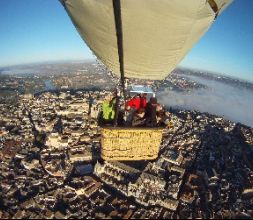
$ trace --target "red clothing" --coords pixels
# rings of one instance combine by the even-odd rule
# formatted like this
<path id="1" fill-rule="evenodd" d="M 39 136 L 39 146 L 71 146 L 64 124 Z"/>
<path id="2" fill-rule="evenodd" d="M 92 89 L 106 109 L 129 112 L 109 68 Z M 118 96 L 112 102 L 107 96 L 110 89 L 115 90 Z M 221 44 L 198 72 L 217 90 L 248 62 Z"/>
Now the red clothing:
<path id="1" fill-rule="evenodd" d="M 147 99 L 144 97 L 142 97 L 141 100 L 141 108 L 146 108 L 147 104 Z"/>
<path id="2" fill-rule="evenodd" d="M 138 111 L 142 108 L 146 108 L 147 102 L 146 98 L 141 98 L 138 96 L 133 98 L 127 102 L 127 106 L 131 106 L 129 107 L 134 108 Z"/>
<path id="3" fill-rule="evenodd" d="M 131 106 L 129 107 L 134 108 L 138 111 L 140 109 L 141 101 L 140 97 L 135 97 L 133 98 L 127 102 L 127 106 Z"/>

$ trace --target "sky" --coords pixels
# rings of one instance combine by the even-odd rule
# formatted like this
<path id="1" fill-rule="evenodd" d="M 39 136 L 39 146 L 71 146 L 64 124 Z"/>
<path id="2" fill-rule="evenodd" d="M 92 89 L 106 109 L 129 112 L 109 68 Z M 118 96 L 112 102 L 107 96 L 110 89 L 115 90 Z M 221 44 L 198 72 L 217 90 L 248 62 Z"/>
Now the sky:
<path id="1" fill-rule="evenodd" d="M 21 64 L 39 62 L 65 60 L 72 60 L 95 59 L 91 52 L 82 40 L 65 11 L 58 0 L 0 0 L 0 67 Z M 196 44 L 179 65 L 179 66 L 206 70 L 245 79 L 253 82 L 253 15 L 252 11 L 253 7 L 253 0 L 236 0 L 218 17 L 216 21 L 200 41 Z"/>

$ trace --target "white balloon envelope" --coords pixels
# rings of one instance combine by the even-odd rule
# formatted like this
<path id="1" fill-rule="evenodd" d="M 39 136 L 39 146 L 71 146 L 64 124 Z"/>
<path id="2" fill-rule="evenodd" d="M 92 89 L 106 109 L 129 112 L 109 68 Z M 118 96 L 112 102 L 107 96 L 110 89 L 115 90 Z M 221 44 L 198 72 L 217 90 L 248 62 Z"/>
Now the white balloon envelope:
<path id="1" fill-rule="evenodd" d="M 231 2 L 231 0 L 121 0 L 121 4 L 122 44 L 123 49 L 124 77 L 133 78 L 157 80 L 163 79 L 171 72 L 209 28 L 217 17 Z M 114 74 L 120 76 L 120 68 L 117 39 L 117 32 L 115 26 L 113 0 L 61 0 L 61 1 L 72 20 L 75 26 L 83 39 L 93 52 Z"/>

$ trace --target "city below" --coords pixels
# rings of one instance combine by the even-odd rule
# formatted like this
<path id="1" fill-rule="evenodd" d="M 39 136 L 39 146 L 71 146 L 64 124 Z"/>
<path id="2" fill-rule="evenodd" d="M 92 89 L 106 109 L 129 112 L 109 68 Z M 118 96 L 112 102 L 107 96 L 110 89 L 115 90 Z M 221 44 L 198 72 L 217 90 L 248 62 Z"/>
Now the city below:
<path id="1" fill-rule="evenodd" d="M 156 219 L 177 218 L 207 218 L 212 219 L 253 218 L 253 133 L 252 102 L 253 84 L 241 80 L 219 75 L 184 69 L 177 69 L 163 81 L 130 80 L 129 84 L 150 86 L 157 94 L 158 100 L 166 109 L 166 127 L 163 132 L 163 136 L 158 159 L 150 161 L 121 162 L 103 161 L 100 156 L 101 129 L 98 125 L 97 120 L 104 99 L 114 89 L 118 80 L 100 63 L 86 61 L 50 64 L 39 64 L 1 68 L 0 77 L 0 218 L 63 218 L 97 218 L 122 219 L 151 218 Z M 222 95 L 218 92 L 225 90 L 233 96 L 227 99 L 232 102 L 236 99 L 240 104 L 232 109 L 222 109 L 222 102 L 219 106 L 214 99 Z M 197 109 L 198 105 L 192 106 L 186 101 L 193 95 L 199 100 L 206 99 L 207 94 L 212 96 L 207 102 L 216 104 L 217 109 L 212 109 L 208 104 L 206 109 Z M 243 92 L 248 98 L 238 100 L 237 95 L 231 94 L 232 88 Z M 210 86 L 217 86 L 214 91 Z M 90 99 L 94 100 L 90 107 Z"/>

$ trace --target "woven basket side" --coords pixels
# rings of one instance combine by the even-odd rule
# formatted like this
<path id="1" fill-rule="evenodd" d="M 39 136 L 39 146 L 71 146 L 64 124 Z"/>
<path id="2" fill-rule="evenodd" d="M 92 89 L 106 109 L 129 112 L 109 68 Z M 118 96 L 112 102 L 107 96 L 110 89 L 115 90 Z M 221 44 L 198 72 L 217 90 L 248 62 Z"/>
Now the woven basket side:
<path id="1" fill-rule="evenodd" d="M 162 129 L 129 129 L 107 128 L 102 128 L 101 148 L 102 146 L 101 153 L 101 157 L 105 160 L 152 160 L 157 158 L 158 156 L 160 145 L 162 138 Z"/>

